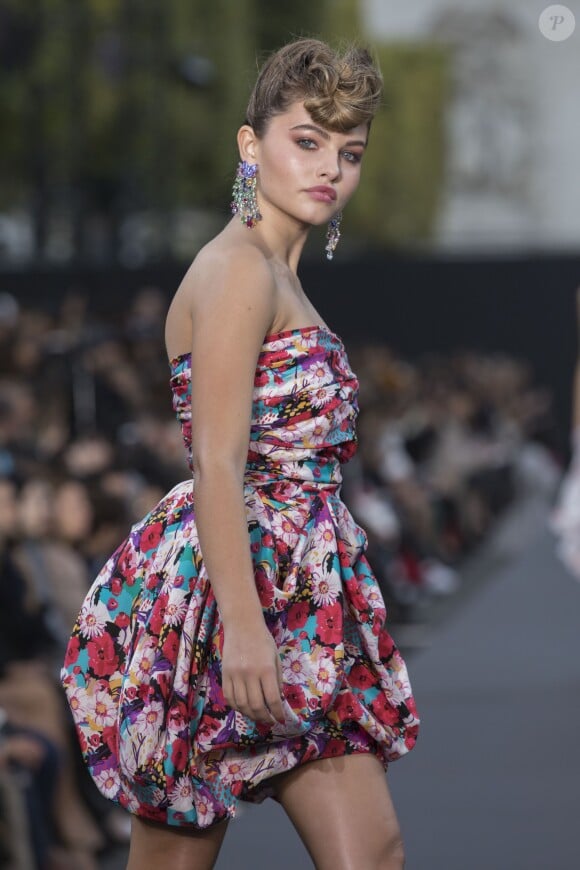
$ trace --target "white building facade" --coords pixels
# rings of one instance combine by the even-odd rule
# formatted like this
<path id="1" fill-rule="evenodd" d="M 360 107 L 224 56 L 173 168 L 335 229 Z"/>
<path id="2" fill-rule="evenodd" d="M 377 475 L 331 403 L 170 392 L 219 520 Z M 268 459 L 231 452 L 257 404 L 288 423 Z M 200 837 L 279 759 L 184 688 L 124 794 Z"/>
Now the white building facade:
<path id="1" fill-rule="evenodd" d="M 453 54 L 452 95 L 445 119 L 448 147 L 444 190 L 436 227 L 434 247 L 441 251 L 577 251 L 580 246 L 580 0 L 570 0 L 563 9 L 548 9 L 550 4 L 533 0 L 414 0 L 408 3 L 391 0 L 362 0 L 364 29 L 373 41 L 439 41 L 449 46 Z M 564 39 L 555 39 L 573 29 L 575 18 L 576 28 Z"/>

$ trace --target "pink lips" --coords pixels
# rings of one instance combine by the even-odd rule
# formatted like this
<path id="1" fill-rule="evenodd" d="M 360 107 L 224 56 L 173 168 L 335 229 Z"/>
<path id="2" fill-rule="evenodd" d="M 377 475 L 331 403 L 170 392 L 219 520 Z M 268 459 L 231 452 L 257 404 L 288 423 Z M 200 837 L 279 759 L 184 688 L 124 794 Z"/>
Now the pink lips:
<path id="1" fill-rule="evenodd" d="M 319 201 L 330 203 L 336 201 L 336 191 L 332 187 L 324 186 L 317 186 L 307 189 L 307 192 L 315 199 Z"/>

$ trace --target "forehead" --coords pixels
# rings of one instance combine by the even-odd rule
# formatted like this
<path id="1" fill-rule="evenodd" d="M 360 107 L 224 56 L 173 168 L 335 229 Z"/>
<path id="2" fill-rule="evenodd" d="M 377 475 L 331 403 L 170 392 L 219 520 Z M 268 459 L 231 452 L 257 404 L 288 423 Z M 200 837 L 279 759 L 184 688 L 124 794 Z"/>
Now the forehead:
<path id="1" fill-rule="evenodd" d="M 335 131 L 324 127 L 313 120 L 311 115 L 306 109 L 302 100 L 293 102 L 284 112 L 273 116 L 270 120 L 270 129 L 274 129 L 278 131 L 289 130 L 297 126 L 308 125 L 317 127 L 323 130 L 331 140 L 342 141 L 354 139 L 360 139 L 366 141 L 368 134 L 368 123 L 362 123 L 344 132 Z"/>

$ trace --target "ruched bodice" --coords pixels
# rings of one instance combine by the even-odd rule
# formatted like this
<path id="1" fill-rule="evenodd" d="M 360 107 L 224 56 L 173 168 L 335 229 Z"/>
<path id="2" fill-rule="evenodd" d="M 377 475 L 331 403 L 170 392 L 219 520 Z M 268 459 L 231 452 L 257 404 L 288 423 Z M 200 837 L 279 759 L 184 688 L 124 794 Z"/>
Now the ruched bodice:
<path id="1" fill-rule="evenodd" d="M 269 474 L 273 479 L 283 477 L 315 483 L 341 483 L 340 465 L 352 457 L 357 449 L 356 420 L 358 412 L 358 380 L 350 368 L 341 338 L 325 327 L 316 325 L 269 334 L 265 339 L 259 355 L 255 375 L 247 466 L 248 478 L 265 482 Z M 191 407 L 191 355 L 187 352 L 171 360 L 171 385 L 174 410 L 181 426 L 190 469 L 192 465 Z"/>
<path id="2" fill-rule="evenodd" d="M 103 567 L 89 591 L 70 640 L 62 677 L 89 770 L 102 793 L 137 814 L 166 824 L 204 828 L 235 814 L 237 799 L 259 801 L 274 793 L 268 780 L 276 774 L 315 759 L 357 752 L 374 752 L 385 765 L 407 753 L 416 741 L 418 721 L 405 663 L 384 625 L 386 614 L 381 591 L 366 558 L 367 537 L 340 497 L 341 465 L 355 453 L 358 384 L 341 339 L 325 327 L 313 326 L 266 335 L 256 366 L 249 442 L 243 492 L 250 550 L 257 593 L 267 627 L 275 641 L 282 664 L 284 723 L 258 723 L 227 707 L 220 683 L 224 630 L 197 532 L 195 476 L 178 484 L 136 524 Z M 191 463 L 191 357 L 184 353 L 170 361 L 170 385 L 188 456 Z"/>

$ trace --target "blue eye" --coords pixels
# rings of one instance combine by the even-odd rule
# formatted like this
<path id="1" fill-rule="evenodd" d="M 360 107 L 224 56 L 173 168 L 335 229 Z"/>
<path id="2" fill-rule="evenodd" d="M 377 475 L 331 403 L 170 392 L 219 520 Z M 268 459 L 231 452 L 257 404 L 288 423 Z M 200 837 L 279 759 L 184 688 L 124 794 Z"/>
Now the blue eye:
<path id="1" fill-rule="evenodd" d="M 355 163 L 360 163 L 361 159 L 361 155 L 357 153 L 348 151 L 343 151 L 343 155 L 348 162 Z"/>
<path id="2" fill-rule="evenodd" d="M 316 143 L 311 139 L 306 138 L 302 138 L 297 140 L 297 144 L 302 148 L 306 150 L 311 150 L 316 147 Z"/>

